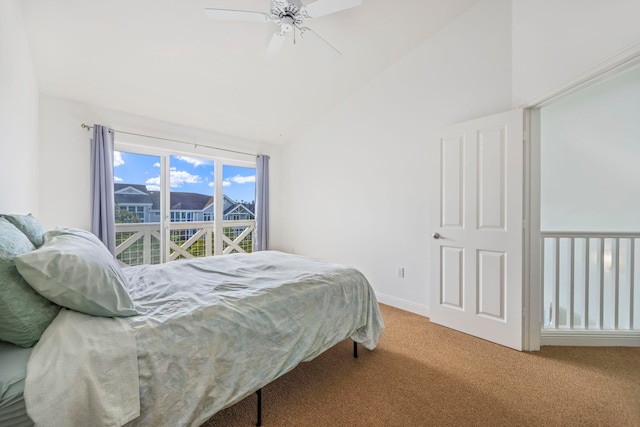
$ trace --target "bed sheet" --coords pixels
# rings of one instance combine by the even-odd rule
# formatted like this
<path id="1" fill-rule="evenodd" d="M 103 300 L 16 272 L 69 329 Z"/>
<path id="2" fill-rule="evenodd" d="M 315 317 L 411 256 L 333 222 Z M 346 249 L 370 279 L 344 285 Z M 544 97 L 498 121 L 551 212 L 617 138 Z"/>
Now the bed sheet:
<path id="1" fill-rule="evenodd" d="M 337 343 L 349 337 L 371 350 L 376 346 L 383 329 L 383 323 L 374 293 L 364 276 L 355 268 L 273 251 L 265 251 L 252 254 L 240 254 L 175 261 L 166 264 L 131 267 L 124 269 L 131 285 L 130 293 L 141 315 L 125 319 L 136 335 L 140 416 L 130 421 L 126 426 L 198 426 L 220 410 L 230 406 L 289 371 L 303 361 L 309 361 Z M 100 402 L 65 402 L 65 406 L 92 405 Z"/>
<path id="2" fill-rule="evenodd" d="M 0 426 L 7 427 L 28 427 L 33 426 L 33 421 L 28 417 L 23 394 L 28 360 L 33 348 L 26 348 L 0 341 Z"/>

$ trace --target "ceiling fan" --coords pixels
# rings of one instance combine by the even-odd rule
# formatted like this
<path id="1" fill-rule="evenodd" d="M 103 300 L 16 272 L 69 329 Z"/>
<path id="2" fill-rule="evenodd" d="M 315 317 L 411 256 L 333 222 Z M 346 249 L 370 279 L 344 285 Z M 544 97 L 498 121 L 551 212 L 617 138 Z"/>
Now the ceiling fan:
<path id="1" fill-rule="evenodd" d="M 301 37 L 308 35 L 318 38 L 334 52 L 339 55 L 341 52 L 309 27 L 303 26 L 304 21 L 338 12 L 361 5 L 362 0 L 316 0 L 308 4 L 304 4 L 299 0 L 272 0 L 271 11 L 267 13 L 256 11 L 232 10 L 226 9 L 206 8 L 205 12 L 210 19 L 224 21 L 247 22 L 272 22 L 280 26 L 280 31 L 273 35 L 267 49 L 267 54 L 274 54 L 280 51 L 288 33 L 293 33 L 295 44 L 295 30 L 297 29 Z"/>

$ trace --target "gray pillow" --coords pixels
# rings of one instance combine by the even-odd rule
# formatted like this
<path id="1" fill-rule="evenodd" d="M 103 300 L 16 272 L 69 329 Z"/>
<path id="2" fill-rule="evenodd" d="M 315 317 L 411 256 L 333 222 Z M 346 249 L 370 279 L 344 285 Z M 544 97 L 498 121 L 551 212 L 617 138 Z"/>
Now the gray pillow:
<path id="1" fill-rule="evenodd" d="M 34 246 L 25 235 L 6 219 L 0 217 L 0 339 L 24 347 L 29 347 L 38 341 L 47 326 L 51 323 L 61 308 L 40 295 L 26 283 L 17 270 L 15 264 L 15 257 L 34 250 Z"/>
<path id="2" fill-rule="evenodd" d="M 21 231 L 31 242 L 36 248 L 40 247 L 44 242 L 43 237 L 44 233 L 47 231 L 43 224 L 36 218 L 30 214 L 24 215 L 17 215 L 3 214 L 2 216 L 4 217 Z"/>
<path id="3" fill-rule="evenodd" d="M 59 305 L 87 314 L 106 317 L 130 316 L 138 314 L 127 290 L 128 281 L 117 261 L 100 240 L 93 234 L 85 230 L 70 228 L 56 228 L 45 233 L 44 238 L 45 242 L 39 249 L 16 257 L 16 265 L 21 275 L 38 293 Z"/>

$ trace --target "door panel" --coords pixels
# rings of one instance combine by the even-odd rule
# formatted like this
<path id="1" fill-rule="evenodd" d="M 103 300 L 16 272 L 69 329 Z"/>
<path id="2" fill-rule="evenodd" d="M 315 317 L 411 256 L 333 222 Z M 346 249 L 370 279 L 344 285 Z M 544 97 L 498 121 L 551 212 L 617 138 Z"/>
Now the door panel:
<path id="1" fill-rule="evenodd" d="M 442 261 L 443 279 L 441 282 L 441 303 L 448 306 L 463 309 L 464 305 L 463 268 L 464 252 L 462 248 L 446 247 L 441 247 L 442 255 Z"/>
<path id="2" fill-rule="evenodd" d="M 478 228 L 504 230 L 504 198 L 506 181 L 505 180 L 505 143 L 502 129 L 495 131 L 481 131 L 478 135 L 478 167 L 476 180 L 478 184 Z"/>
<path id="3" fill-rule="evenodd" d="M 506 254 L 502 252 L 487 251 L 479 250 L 478 253 L 478 307 L 477 314 L 492 317 L 496 319 L 504 320 L 505 303 L 504 299 L 505 293 L 505 258 Z"/>
<path id="4" fill-rule="evenodd" d="M 432 226 L 431 268 L 433 284 L 431 288 L 431 321 L 485 339 L 517 349 L 522 349 L 523 237 L 522 223 L 523 213 L 523 111 L 516 110 L 455 125 L 442 131 L 439 147 L 439 164 L 436 177 L 438 183 L 433 207 Z"/>
<path id="5" fill-rule="evenodd" d="M 464 171 L 464 142 L 461 138 L 441 139 L 441 163 L 442 167 L 441 192 L 441 196 L 442 211 L 441 220 L 442 227 L 463 227 L 464 199 L 463 200 Z"/>

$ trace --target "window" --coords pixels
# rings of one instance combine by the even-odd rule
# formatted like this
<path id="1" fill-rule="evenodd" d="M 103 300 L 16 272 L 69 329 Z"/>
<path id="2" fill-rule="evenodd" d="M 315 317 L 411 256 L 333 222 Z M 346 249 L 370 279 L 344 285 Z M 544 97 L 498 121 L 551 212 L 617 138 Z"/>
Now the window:
<path id="1" fill-rule="evenodd" d="M 197 214 L 193 212 L 179 211 L 175 210 L 171 210 L 170 215 L 170 221 L 173 222 L 191 222 L 195 221 Z"/>
<path id="2" fill-rule="evenodd" d="M 255 201 L 255 163 L 223 160 L 217 158 L 186 155 L 116 143 L 117 150 L 114 154 L 114 200 L 116 207 L 116 257 L 127 265 L 158 263 L 177 259 L 242 252 L 251 252 L 253 248 L 254 211 Z M 231 220 L 242 220 L 247 222 L 225 228 L 225 222 Z M 216 223 L 216 216 L 222 220 Z"/>
<path id="3" fill-rule="evenodd" d="M 231 221 L 248 220 L 251 226 L 237 225 L 224 228 L 223 247 L 224 252 L 251 252 L 253 243 L 253 230 L 255 226 L 255 184 L 256 172 L 255 167 L 245 167 L 233 165 L 222 165 L 222 173 L 224 180 L 223 186 L 224 210 L 225 214 L 230 214 L 226 217 Z M 241 215 L 246 212 L 248 215 Z"/>

